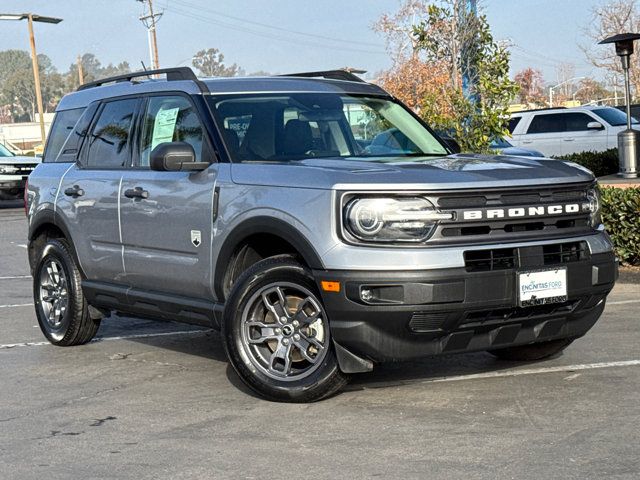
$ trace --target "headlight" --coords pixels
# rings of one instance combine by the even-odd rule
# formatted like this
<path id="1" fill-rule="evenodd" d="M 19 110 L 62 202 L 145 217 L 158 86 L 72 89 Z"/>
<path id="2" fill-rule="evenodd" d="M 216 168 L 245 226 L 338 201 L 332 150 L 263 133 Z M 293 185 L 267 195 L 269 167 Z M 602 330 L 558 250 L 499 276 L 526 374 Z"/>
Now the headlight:
<path id="1" fill-rule="evenodd" d="M 344 212 L 345 227 L 348 233 L 357 239 L 366 242 L 420 242 L 426 240 L 433 232 L 438 220 L 453 219 L 453 213 L 439 213 L 428 200 L 422 198 L 406 197 L 391 198 L 387 197 L 368 197 L 351 200 L 345 207 Z"/>
<path id="2" fill-rule="evenodd" d="M 587 193 L 587 201 L 588 209 L 590 213 L 590 223 L 593 228 L 597 228 L 602 222 L 601 213 L 601 198 L 599 190 L 596 188 L 591 188 Z"/>
<path id="3" fill-rule="evenodd" d="M 17 168 L 11 165 L 0 165 L 0 174 L 11 174 L 16 173 L 17 169 Z"/>

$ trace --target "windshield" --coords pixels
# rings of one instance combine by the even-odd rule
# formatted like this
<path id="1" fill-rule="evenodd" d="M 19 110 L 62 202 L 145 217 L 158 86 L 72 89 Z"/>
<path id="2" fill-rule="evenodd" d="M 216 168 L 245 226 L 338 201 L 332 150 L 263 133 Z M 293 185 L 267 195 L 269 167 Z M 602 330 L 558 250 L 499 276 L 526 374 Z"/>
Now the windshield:
<path id="1" fill-rule="evenodd" d="M 343 95 L 328 93 L 284 93 L 271 95 L 247 95 L 208 97 L 218 125 L 222 127 L 226 145 L 234 161 L 292 161 L 310 158 L 351 158 L 383 161 L 385 157 L 400 158 L 448 155 L 445 147 L 414 117 L 400 104 L 384 98 Z"/>
<path id="2" fill-rule="evenodd" d="M 11 157 L 15 156 L 12 152 L 7 149 L 4 145 L 0 143 L 0 157 Z"/>
<path id="3" fill-rule="evenodd" d="M 627 119 L 626 113 L 623 112 L 617 108 L 607 107 L 608 108 L 594 109 L 593 112 L 594 113 L 606 121 L 609 125 L 614 126 L 621 126 L 626 125 Z M 638 121 L 632 117 L 630 122 L 633 124 L 638 124 Z"/>
<path id="4" fill-rule="evenodd" d="M 495 149 L 502 149 L 512 147 L 514 146 L 504 138 L 497 138 L 492 141 L 490 145 L 490 148 Z"/>

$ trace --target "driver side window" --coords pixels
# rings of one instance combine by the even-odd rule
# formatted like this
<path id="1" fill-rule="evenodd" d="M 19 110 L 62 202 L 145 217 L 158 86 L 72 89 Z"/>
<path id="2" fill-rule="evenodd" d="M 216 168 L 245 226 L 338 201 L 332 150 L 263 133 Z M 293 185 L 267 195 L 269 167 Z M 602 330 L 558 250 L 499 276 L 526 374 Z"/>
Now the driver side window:
<path id="1" fill-rule="evenodd" d="M 196 162 L 201 162 L 203 155 L 203 126 L 195 109 L 187 98 L 180 96 L 154 96 L 149 98 L 143 121 L 139 167 L 149 167 L 151 151 L 159 144 L 167 142 L 185 142 L 191 145 L 194 149 L 196 157 Z"/>

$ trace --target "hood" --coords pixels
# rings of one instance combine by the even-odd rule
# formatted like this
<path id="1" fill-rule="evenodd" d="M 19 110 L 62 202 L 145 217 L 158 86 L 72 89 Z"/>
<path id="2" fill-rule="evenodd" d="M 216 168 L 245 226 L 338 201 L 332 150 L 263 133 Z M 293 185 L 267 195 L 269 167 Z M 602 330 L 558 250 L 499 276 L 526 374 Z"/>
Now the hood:
<path id="1" fill-rule="evenodd" d="M 571 183 L 593 181 L 594 177 L 589 171 L 558 160 L 535 157 L 520 157 L 500 155 L 480 155 L 459 154 L 441 157 L 405 158 L 375 158 L 360 160 L 345 158 L 309 159 L 284 163 L 256 162 L 236 163 L 232 165 L 232 178 L 235 183 L 257 185 L 328 189 L 343 189 L 352 188 L 376 190 L 381 189 L 423 189 L 427 190 L 505 187 Z"/>
<path id="2" fill-rule="evenodd" d="M 508 147 L 500 150 L 501 155 L 512 156 L 517 156 L 538 157 L 544 157 L 544 154 L 536 150 L 526 148 L 516 147 Z"/>

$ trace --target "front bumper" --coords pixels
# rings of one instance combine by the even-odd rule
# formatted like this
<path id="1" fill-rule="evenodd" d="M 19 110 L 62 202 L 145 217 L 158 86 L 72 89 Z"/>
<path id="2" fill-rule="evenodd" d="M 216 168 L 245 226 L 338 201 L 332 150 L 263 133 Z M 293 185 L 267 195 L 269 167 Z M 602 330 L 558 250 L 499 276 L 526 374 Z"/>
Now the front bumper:
<path id="1" fill-rule="evenodd" d="M 340 281 L 341 289 L 337 293 L 320 290 L 330 322 L 333 339 L 340 345 L 357 356 L 377 362 L 403 360 L 445 353 L 488 350 L 561 338 L 576 338 L 585 334 L 596 322 L 604 309 L 606 297 L 617 279 L 617 263 L 612 252 L 592 254 L 587 258 L 557 265 L 567 268 L 568 300 L 563 303 L 518 308 L 517 295 L 517 271 L 528 269 L 523 267 L 492 271 L 470 272 L 466 267 L 420 271 L 313 271 L 319 287 L 321 281 Z M 361 299 L 361 287 L 376 285 L 387 304 L 372 305 Z M 554 268 L 551 264 L 543 268 Z"/>
<path id="2" fill-rule="evenodd" d="M 10 175 L 0 175 L 0 191 L 16 194 L 24 190 L 26 181 L 26 177 Z"/>

